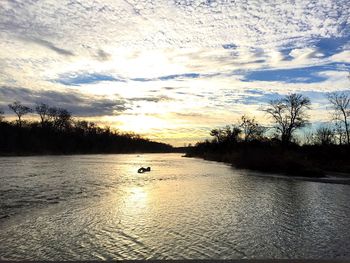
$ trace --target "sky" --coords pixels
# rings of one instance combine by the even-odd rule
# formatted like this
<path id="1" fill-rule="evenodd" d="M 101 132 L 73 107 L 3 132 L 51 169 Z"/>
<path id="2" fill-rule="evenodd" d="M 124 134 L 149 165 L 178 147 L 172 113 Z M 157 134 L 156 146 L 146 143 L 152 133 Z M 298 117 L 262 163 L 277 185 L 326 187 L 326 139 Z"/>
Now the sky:
<path id="1" fill-rule="evenodd" d="M 245 1 L 229 0 L 71 0 L 0 0 L 0 107 L 5 113 L 6 118 L 14 118 L 6 105 L 16 100 L 32 107 L 39 102 L 68 109 L 76 119 L 85 119 L 123 131 L 133 131 L 151 139 L 179 146 L 208 138 L 210 129 L 235 123 L 242 114 L 254 116 L 264 124 L 269 124 L 269 119 L 261 110 L 269 101 L 291 93 L 300 93 L 310 98 L 312 103 L 311 121 L 317 123 L 330 120 L 329 106 L 325 95 L 329 92 L 350 90 L 349 72 L 350 68 L 350 1 L 346 0 Z"/>

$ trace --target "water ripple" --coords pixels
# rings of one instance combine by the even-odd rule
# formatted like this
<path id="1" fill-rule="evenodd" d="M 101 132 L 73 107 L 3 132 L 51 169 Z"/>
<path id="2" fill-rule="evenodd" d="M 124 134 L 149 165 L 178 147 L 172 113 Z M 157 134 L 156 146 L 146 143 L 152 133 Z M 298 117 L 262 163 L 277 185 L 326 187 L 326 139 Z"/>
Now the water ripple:
<path id="1" fill-rule="evenodd" d="M 249 258 L 350 258 L 350 226 L 348 222 L 350 215 L 350 186 L 288 180 L 250 176 L 227 165 L 196 159 L 181 158 L 178 154 L 148 154 L 144 155 L 123 155 L 16 157 L 0 158 L 1 183 L 0 190 L 0 259 L 82 260 L 143 259 L 224 259 Z M 152 167 L 152 171 L 141 175 L 136 173 L 138 168 L 146 165 Z"/>

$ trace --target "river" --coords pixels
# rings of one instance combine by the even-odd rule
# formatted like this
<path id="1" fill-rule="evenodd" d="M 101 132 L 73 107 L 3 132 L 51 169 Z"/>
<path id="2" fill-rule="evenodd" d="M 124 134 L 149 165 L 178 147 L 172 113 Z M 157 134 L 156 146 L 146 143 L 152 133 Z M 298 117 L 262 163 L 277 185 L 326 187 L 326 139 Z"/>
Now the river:
<path id="1" fill-rule="evenodd" d="M 260 258 L 350 258 L 350 185 L 332 184 L 256 176 L 244 170 L 236 170 L 226 164 L 191 158 L 184 158 L 179 154 L 122 154 L 118 155 L 86 155 L 66 156 L 0 157 L 0 259 L 76 260 L 139 259 L 227 259 Z M 142 166 L 151 166 L 151 172 L 138 174 L 136 170 Z"/>

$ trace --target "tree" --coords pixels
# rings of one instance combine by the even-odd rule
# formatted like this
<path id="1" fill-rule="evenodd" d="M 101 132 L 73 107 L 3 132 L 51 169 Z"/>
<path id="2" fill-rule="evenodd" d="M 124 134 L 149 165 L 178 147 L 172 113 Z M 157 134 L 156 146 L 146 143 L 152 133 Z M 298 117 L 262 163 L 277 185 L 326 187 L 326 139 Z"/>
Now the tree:
<path id="1" fill-rule="evenodd" d="M 2 122 L 4 118 L 4 113 L 1 109 L 0 111 L 0 122 Z"/>
<path id="2" fill-rule="evenodd" d="M 223 128 L 215 129 L 211 130 L 210 135 L 215 137 L 215 141 L 219 143 L 225 142 L 229 142 L 233 143 L 237 142 L 242 131 L 241 130 L 239 127 L 233 125 L 232 128 L 228 125 Z"/>
<path id="3" fill-rule="evenodd" d="M 210 131 L 210 135 L 216 138 L 216 141 L 219 142 L 221 141 L 221 129 L 214 129 Z"/>
<path id="4" fill-rule="evenodd" d="M 232 129 L 228 124 L 224 129 L 224 133 L 227 141 L 231 143 L 237 143 L 235 142 L 239 141 L 239 137 L 242 132 L 242 130 L 238 127 L 234 125 L 232 125 Z"/>
<path id="5" fill-rule="evenodd" d="M 329 145 L 334 143 L 335 139 L 335 131 L 330 128 L 326 126 L 322 126 L 317 129 L 315 134 L 314 137 L 314 142 L 315 144 L 324 145 Z"/>
<path id="6" fill-rule="evenodd" d="M 67 128 L 71 127 L 72 122 L 72 118 L 71 113 L 67 111 L 68 110 L 62 108 L 50 107 L 48 111 L 48 118 L 50 122 L 52 122 L 53 127 L 59 130 L 67 129 Z"/>
<path id="7" fill-rule="evenodd" d="M 49 111 L 50 107 L 47 105 L 43 103 L 40 103 L 36 105 L 35 108 L 36 113 L 40 116 L 41 122 L 42 127 L 44 127 L 45 123 L 47 123 L 49 119 Z"/>
<path id="8" fill-rule="evenodd" d="M 56 122 L 57 122 L 58 118 L 58 108 L 54 107 L 50 107 L 48 110 L 48 118 L 49 122 L 51 122 L 54 127 Z"/>
<path id="9" fill-rule="evenodd" d="M 275 100 L 270 101 L 269 105 L 262 110 L 270 115 L 275 123 L 275 128 L 277 131 L 283 144 L 287 144 L 291 142 L 293 134 L 296 130 L 306 126 L 308 123 L 308 117 L 306 114 L 306 110 L 309 109 L 311 104 L 310 99 L 300 94 L 290 94 L 282 98 Z"/>
<path id="10" fill-rule="evenodd" d="M 22 125 L 22 119 L 21 121 L 22 116 L 31 112 L 32 112 L 32 109 L 26 106 L 22 105 L 19 101 L 15 101 L 14 103 L 8 105 L 9 108 L 17 115 L 18 119 L 18 124 L 20 128 Z"/>
<path id="11" fill-rule="evenodd" d="M 56 127 L 61 130 L 69 128 L 71 126 L 71 122 L 72 118 L 71 113 L 66 110 L 66 109 L 59 108 L 57 109 L 56 118 L 55 127 Z"/>
<path id="12" fill-rule="evenodd" d="M 335 112 L 335 116 L 334 118 L 340 122 L 345 129 L 346 140 L 347 144 L 349 144 L 350 146 L 350 129 L 349 125 L 350 111 L 350 93 L 342 92 L 334 92 L 328 94 L 328 99 L 329 101 L 332 105 Z"/>
<path id="13" fill-rule="evenodd" d="M 247 115 L 243 115 L 240 122 L 239 127 L 241 127 L 244 134 L 244 141 L 258 140 L 262 138 L 266 128 L 262 126 L 257 123 L 254 117 L 252 118 L 248 117 Z"/>
<path id="14" fill-rule="evenodd" d="M 333 121 L 334 119 L 334 123 L 335 131 L 336 135 L 335 136 L 338 140 L 339 145 L 346 144 L 346 133 L 342 120 L 338 117 L 340 116 L 335 115 Z"/>
<path id="15" fill-rule="evenodd" d="M 73 124 L 75 124 L 75 128 L 79 130 L 84 134 L 97 134 L 99 131 L 99 127 L 95 124 L 97 123 L 85 121 L 77 121 Z"/>

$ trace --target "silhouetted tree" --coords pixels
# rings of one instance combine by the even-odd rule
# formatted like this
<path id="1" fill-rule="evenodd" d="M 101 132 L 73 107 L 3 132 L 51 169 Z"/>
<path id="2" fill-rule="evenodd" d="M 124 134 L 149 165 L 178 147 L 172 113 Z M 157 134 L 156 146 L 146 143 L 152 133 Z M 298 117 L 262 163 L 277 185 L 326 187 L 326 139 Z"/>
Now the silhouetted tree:
<path id="1" fill-rule="evenodd" d="M 50 123 L 51 121 L 53 127 L 54 125 L 55 127 L 55 124 L 58 118 L 58 108 L 54 107 L 50 107 L 48 110 L 48 118 Z"/>
<path id="2" fill-rule="evenodd" d="M 333 120 L 334 120 L 334 124 L 336 135 L 336 137 L 338 140 L 339 145 L 346 144 L 346 132 L 342 121 L 337 114 L 335 114 Z"/>
<path id="3" fill-rule="evenodd" d="M 59 108 L 58 111 L 58 118 L 56 120 L 56 124 L 55 124 L 57 128 L 61 130 L 70 128 L 71 124 L 71 116 L 70 112 L 69 112 L 65 109 Z"/>
<path id="4" fill-rule="evenodd" d="M 223 128 L 220 128 L 211 130 L 210 135 L 215 137 L 215 141 L 219 143 L 228 142 L 229 142 L 233 143 L 238 141 L 239 140 L 239 136 L 241 133 L 242 132 L 240 128 L 236 126 L 233 125 L 232 128 L 228 125 Z"/>
<path id="5" fill-rule="evenodd" d="M 43 103 L 40 103 L 36 105 L 35 108 L 36 113 L 40 116 L 41 124 L 42 128 L 49 120 L 49 111 L 50 107 L 47 105 Z"/>
<path id="6" fill-rule="evenodd" d="M 269 105 L 265 108 L 263 110 L 269 114 L 273 119 L 275 123 L 275 127 L 279 134 L 282 142 L 284 144 L 291 142 L 294 131 L 307 125 L 308 123 L 308 117 L 305 112 L 308 108 L 309 109 L 311 104 L 310 99 L 300 94 L 291 94 L 279 99 L 270 101 Z"/>
<path id="7" fill-rule="evenodd" d="M 315 134 L 311 131 L 306 131 L 303 133 L 303 137 L 304 141 L 303 139 L 305 145 L 312 145 L 314 143 L 315 139 L 314 140 Z"/>
<path id="8" fill-rule="evenodd" d="M 62 108 L 50 107 L 48 113 L 49 119 L 52 124 L 52 126 L 58 130 L 62 130 L 70 128 L 72 124 L 72 118 L 71 113 L 67 111 L 68 110 Z"/>
<path id="9" fill-rule="evenodd" d="M 96 134 L 101 132 L 101 128 L 100 128 L 95 124 L 97 123 L 85 121 L 76 121 L 74 124 L 76 129 L 81 131 L 82 133 L 89 134 Z M 109 129 L 108 130 L 109 132 Z"/>
<path id="10" fill-rule="evenodd" d="M 332 105 L 335 112 L 335 119 L 336 119 L 342 123 L 345 129 L 346 138 L 347 144 L 350 144 L 350 129 L 349 125 L 350 111 L 350 93 L 340 92 L 334 92 L 328 94 L 328 99 L 329 101 Z"/>
<path id="11" fill-rule="evenodd" d="M 241 127 L 244 135 L 244 141 L 259 140 L 263 137 L 264 131 L 265 133 L 266 128 L 262 126 L 257 123 L 254 117 L 251 118 L 246 115 L 243 115 L 241 118 L 240 122 L 239 127 Z"/>
<path id="12" fill-rule="evenodd" d="M 26 106 L 22 105 L 19 101 L 15 101 L 14 103 L 8 105 L 11 110 L 17 115 L 18 119 L 18 124 L 20 128 L 22 125 L 22 119 L 21 119 L 24 115 L 29 113 L 32 112 L 32 109 Z"/>
<path id="13" fill-rule="evenodd" d="M 4 118 L 4 111 L 0 110 L 0 122 L 2 122 Z"/>
<path id="14" fill-rule="evenodd" d="M 212 129 L 210 133 L 211 136 L 215 137 L 217 142 L 220 142 L 221 140 L 221 130 L 219 129 Z"/>
<path id="15" fill-rule="evenodd" d="M 231 127 L 227 125 L 224 129 L 224 132 L 226 136 L 227 141 L 230 142 L 234 143 L 238 141 L 239 141 L 239 137 L 242 132 L 242 130 L 238 127 L 234 125 Z"/>
<path id="16" fill-rule="evenodd" d="M 320 126 L 316 131 L 314 137 L 314 142 L 315 144 L 324 145 L 329 145 L 334 143 L 335 139 L 335 131 L 330 128 L 326 126 Z"/>

